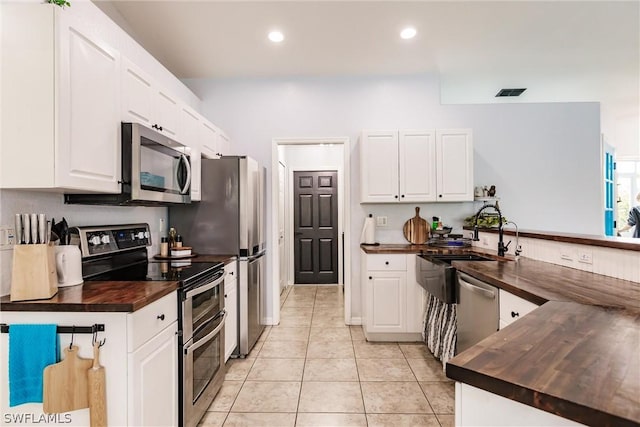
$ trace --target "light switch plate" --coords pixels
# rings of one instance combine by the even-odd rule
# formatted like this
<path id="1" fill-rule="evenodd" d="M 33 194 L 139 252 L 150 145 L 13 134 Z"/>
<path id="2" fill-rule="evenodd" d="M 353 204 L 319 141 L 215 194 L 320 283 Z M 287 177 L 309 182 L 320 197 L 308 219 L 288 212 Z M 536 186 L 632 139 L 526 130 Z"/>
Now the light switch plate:
<path id="1" fill-rule="evenodd" d="M 376 225 L 382 227 L 387 226 L 387 216 L 380 216 L 376 217 Z"/>
<path id="2" fill-rule="evenodd" d="M 15 228 L 8 226 L 0 226 L 0 250 L 11 250 L 15 244 Z"/>

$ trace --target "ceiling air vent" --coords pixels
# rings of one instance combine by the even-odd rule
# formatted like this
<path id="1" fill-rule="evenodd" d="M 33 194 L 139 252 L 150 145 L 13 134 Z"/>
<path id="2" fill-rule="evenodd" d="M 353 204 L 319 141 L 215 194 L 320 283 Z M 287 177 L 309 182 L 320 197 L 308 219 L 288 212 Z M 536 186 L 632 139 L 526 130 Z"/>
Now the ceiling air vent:
<path id="1" fill-rule="evenodd" d="M 525 88 L 518 88 L 514 89 L 502 89 L 494 96 L 497 97 L 514 97 L 519 96 L 527 89 Z"/>

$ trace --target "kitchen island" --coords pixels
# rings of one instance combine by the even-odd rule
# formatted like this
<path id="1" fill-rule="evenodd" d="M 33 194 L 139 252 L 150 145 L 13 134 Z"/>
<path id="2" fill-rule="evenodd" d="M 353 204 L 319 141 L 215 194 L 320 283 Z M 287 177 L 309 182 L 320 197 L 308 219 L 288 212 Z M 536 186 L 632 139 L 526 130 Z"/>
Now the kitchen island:
<path id="1" fill-rule="evenodd" d="M 542 306 L 448 361 L 446 368 L 447 376 L 457 381 L 456 425 L 510 425 L 501 416 L 509 411 L 490 410 L 488 406 L 477 406 L 469 399 L 460 399 L 460 389 L 469 385 L 493 396 L 500 396 L 576 422 L 592 425 L 640 425 L 640 291 L 640 283 L 613 278 L 544 262 L 522 258 L 517 262 L 512 261 L 484 262 L 452 262 L 457 269 L 534 303 Z M 368 253 L 427 253 L 435 250 L 421 245 L 381 245 L 362 249 Z M 457 251 L 489 254 L 493 252 L 473 247 Z M 517 423 L 526 423 L 524 417 Z"/>

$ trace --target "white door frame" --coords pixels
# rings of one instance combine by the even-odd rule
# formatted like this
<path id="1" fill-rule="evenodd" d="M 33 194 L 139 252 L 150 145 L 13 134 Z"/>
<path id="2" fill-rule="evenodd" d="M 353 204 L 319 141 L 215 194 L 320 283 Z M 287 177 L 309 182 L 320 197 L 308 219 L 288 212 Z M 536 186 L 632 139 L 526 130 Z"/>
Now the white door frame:
<path id="1" fill-rule="evenodd" d="M 350 239 L 351 234 L 350 219 L 350 170 L 349 166 L 350 160 L 350 143 L 348 137 L 332 137 L 328 138 L 272 138 L 272 171 L 278 171 L 278 145 L 314 145 L 329 144 L 342 146 L 343 176 L 342 182 L 343 206 L 338 206 L 342 214 L 342 224 L 339 224 L 339 238 L 341 230 L 344 234 L 344 251 L 342 258 L 344 262 L 339 271 L 339 280 L 344 270 L 344 293 L 345 297 L 344 308 L 345 324 L 351 324 L 351 262 Z M 280 298 L 273 297 L 273 323 L 278 325 L 280 318 Z M 274 284 L 273 295 L 279 295 L 279 268 L 273 268 L 272 284 Z M 271 244 L 272 248 L 271 252 L 275 258 L 273 265 L 279 267 L 278 240 L 273 238 Z M 279 188 L 278 173 L 272 173 L 272 195 L 279 195 Z M 272 236 L 278 236 L 278 215 L 272 215 Z M 339 240 L 339 266 L 342 246 Z"/>

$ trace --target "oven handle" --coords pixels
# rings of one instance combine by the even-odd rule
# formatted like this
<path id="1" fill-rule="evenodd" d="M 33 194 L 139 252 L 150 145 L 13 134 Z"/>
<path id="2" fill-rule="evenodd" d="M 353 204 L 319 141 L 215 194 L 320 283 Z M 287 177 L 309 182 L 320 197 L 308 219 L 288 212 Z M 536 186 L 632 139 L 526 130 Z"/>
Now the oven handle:
<path id="1" fill-rule="evenodd" d="M 185 350 L 185 354 L 188 355 L 193 352 L 206 343 L 211 340 L 214 336 L 218 334 L 225 325 L 226 315 L 227 317 L 227 312 L 223 311 L 222 319 L 219 325 L 211 332 L 190 346 Z"/>
<path id="2" fill-rule="evenodd" d="M 221 276 L 221 277 L 210 283 L 206 285 L 199 287 L 197 287 L 185 293 L 185 300 L 191 298 L 196 295 L 203 293 L 221 284 L 224 280 L 224 275 Z"/>
<path id="3" fill-rule="evenodd" d="M 180 194 L 186 194 L 188 191 L 191 184 L 191 166 L 189 162 L 189 160 L 184 154 L 180 154 L 180 161 L 183 162 L 187 172 L 187 176 L 186 178 L 184 187 L 180 189 Z"/>

